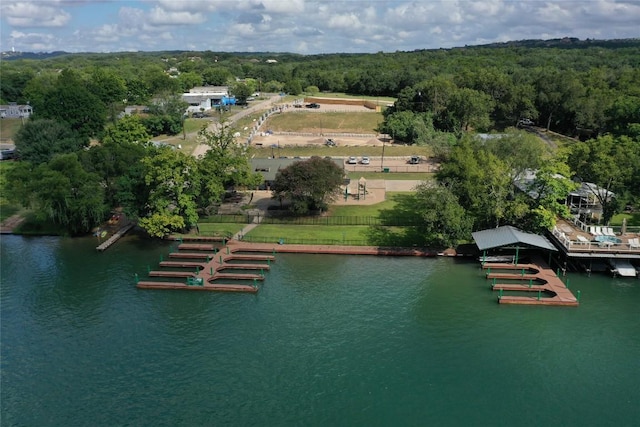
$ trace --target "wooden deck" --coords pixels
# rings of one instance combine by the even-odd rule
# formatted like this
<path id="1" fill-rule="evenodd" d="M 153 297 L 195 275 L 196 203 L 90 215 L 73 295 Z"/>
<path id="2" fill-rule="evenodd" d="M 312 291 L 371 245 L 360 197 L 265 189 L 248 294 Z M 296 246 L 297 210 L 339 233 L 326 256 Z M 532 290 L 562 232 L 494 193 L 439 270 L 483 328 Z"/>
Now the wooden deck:
<path id="1" fill-rule="evenodd" d="M 149 277 L 168 278 L 184 278 L 186 282 L 137 281 L 137 288 L 144 289 L 201 290 L 231 292 L 247 292 L 254 293 L 258 291 L 257 280 L 264 281 L 264 274 L 228 272 L 230 270 L 269 271 L 277 253 L 338 254 L 353 255 L 404 256 L 434 257 L 438 254 L 434 252 L 410 248 L 392 248 L 361 246 L 299 245 L 249 243 L 235 240 L 228 241 L 226 246 L 221 248 L 203 239 L 194 238 L 188 242 L 180 242 L 176 251 L 169 254 L 169 261 L 162 260 L 158 263 L 161 268 L 190 269 L 190 271 L 149 270 Z M 255 285 L 235 284 L 221 284 L 218 280 L 253 280 Z M 195 279 L 202 279 L 202 285 L 193 284 Z"/>
<path id="2" fill-rule="evenodd" d="M 230 292 L 234 292 L 257 293 L 259 288 L 248 285 L 230 284 L 213 284 L 207 283 L 203 285 L 187 285 L 186 283 L 174 282 L 163 282 L 143 281 L 139 281 L 136 286 L 141 289 L 152 289 L 175 290 L 207 291 Z"/>
<path id="3" fill-rule="evenodd" d="M 499 304 L 538 305 L 567 306 L 579 306 L 579 301 L 556 274 L 553 270 L 546 266 L 541 259 L 536 259 L 534 264 L 520 264 L 484 263 L 483 269 L 503 270 L 498 273 L 487 273 L 486 277 L 494 281 L 492 289 L 499 292 Z M 503 295 L 503 291 L 536 292 L 536 296 L 525 296 Z M 499 279 L 511 280 L 516 283 L 495 283 Z M 537 271 L 534 273 L 522 273 L 525 271 Z M 511 274 L 503 271 L 504 270 L 512 270 Z"/>

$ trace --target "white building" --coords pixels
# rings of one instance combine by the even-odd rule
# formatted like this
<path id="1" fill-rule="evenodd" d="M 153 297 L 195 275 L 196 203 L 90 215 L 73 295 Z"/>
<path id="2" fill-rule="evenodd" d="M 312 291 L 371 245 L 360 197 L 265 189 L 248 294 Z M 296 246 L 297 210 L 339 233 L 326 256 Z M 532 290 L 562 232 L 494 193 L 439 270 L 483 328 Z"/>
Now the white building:
<path id="1" fill-rule="evenodd" d="M 13 101 L 8 105 L 0 105 L 0 118 L 28 118 L 33 112 L 33 108 L 29 105 L 19 105 Z"/>
<path id="2" fill-rule="evenodd" d="M 182 95 L 182 100 L 189 104 L 187 111 L 188 113 L 201 112 L 210 110 L 215 106 L 223 105 L 223 99 L 229 98 L 228 87 L 222 86 L 212 86 L 210 87 L 197 87 L 190 90 L 189 92 Z"/>

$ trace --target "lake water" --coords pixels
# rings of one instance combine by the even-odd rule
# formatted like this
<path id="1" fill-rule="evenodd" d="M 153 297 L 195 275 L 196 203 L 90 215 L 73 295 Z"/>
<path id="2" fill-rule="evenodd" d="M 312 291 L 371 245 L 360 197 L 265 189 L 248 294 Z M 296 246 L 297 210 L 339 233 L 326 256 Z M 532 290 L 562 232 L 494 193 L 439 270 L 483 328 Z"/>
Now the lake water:
<path id="1" fill-rule="evenodd" d="M 629 426 L 640 425 L 640 280 L 571 275 L 571 287 L 582 291 L 581 307 L 499 306 L 477 263 L 443 258 L 432 259 L 280 254 L 257 295 L 135 289 L 134 274 L 143 274 L 170 251 L 166 244 L 129 237 L 103 253 L 95 253 L 95 239 L 1 237 L 1 425 L 6 426 L 252 426 L 426 426 Z"/>

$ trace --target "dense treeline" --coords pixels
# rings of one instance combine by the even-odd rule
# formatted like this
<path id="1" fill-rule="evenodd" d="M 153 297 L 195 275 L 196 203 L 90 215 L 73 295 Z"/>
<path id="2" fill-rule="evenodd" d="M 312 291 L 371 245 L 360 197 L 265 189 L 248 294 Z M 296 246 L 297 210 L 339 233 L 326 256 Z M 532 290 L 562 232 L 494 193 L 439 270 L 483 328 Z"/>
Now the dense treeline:
<path id="1" fill-rule="evenodd" d="M 580 41 L 570 39 L 547 42 L 532 41 L 480 47 L 369 54 L 298 55 L 261 53 L 167 52 L 62 55 L 42 60 L 1 61 L 0 102 L 31 103 L 36 113 L 14 138 L 23 160 L 7 179 L 16 187 L 12 197 L 74 233 L 84 233 L 106 216 L 111 206 L 122 206 L 154 236 L 194 224 L 199 214 L 217 203 L 228 186 L 256 184 L 243 151 L 234 145 L 228 129 L 202 136 L 212 148 L 202 160 L 145 144 L 155 134 L 181 132 L 185 105 L 178 94 L 199 85 L 228 85 L 239 99 L 246 99 L 253 91 L 299 94 L 307 87 L 322 91 L 397 98 L 393 106 L 386 110 L 379 130 L 404 143 L 430 145 L 443 162 L 438 188 L 420 188 L 426 235 L 435 236 L 431 243 L 450 244 L 468 234 L 468 230 L 514 222 L 530 230 L 549 228 L 556 217 L 568 214 L 557 202 L 574 185 L 564 178 L 594 182 L 617 196 L 601 200 L 606 221 L 628 203 L 637 204 L 640 190 L 640 41 Z M 544 151 L 535 137 L 512 129 L 524 118 L 547 129 L 578 137 L 582 140 L 559 151 Z M 514 191 L 512 184 L 518 173 L 531 169 L 539 170 L 537 198 L 528 198 Z M 118 118 L 125 105 L 148 105 L 147 117 Z M 506 130 L 506 137 L 494 140 L 473 139 L 471 131 Z M 90 139 L 99 140 L 101 144 L 88 150 Z M 443 218 L 442 212 L 451 212 L 451 219 Z M 450 230 L 445 236 L 436 230 Z"/>
<path id="2" fill-rule="evenodd" d="M 2 61 L 1 101 L 30 102 L 39 108 L 43 86 L 51 85 L 60 71 L 69 68 L 79 73 L 81 79 L 93 84 L 94 92 L 109 109 L 116 103 L 143 104 L 160 92 L 176 93 L 200 85 L 235 84 L 236 79 L 247 79 L 250 89 L 269 92 L 282 91 L 295 94 L 312 85 L 321 91 L 340 92 L 362 95 L 400 97 L 399 110 L 423 111 L 431 108 L 436 129 L 449 131 L 467 128 L 487 129 L 494 124 L 499 126 L 514 125 L 519 118 L 528 118 L 547 128 L 567 134 L 594 136 L 604 132 L 619 132 L 629 122 L 638 122 L 640 91 L 640 41 L 584 41 L 566 39 L 542 43 L 534 41 L 488 46 L 373 54 L 342 54 L 305 56 L 292 54 L 243 54 L 204 52 L 180 52 L 77 54 L 38 60 Z"/>

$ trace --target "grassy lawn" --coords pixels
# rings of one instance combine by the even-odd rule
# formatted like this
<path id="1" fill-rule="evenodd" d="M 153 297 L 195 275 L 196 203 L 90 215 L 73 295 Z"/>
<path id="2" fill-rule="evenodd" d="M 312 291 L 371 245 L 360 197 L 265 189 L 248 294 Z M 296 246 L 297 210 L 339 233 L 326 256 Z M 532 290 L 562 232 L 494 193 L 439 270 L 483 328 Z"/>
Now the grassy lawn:
<path id="1" fill-rule="evenodd" d="M 383 147 L 339 146 L 335 147 L 317 146 L 281 146 L 274 155 L 279 156 L 293 157 L 297 156 L 304 157 L 317 156 L 324 157 L 326 156 L 335 157 L 360 156 L 364 154 L 370 156 L 381 157 Z M 431 156 L 432 151 L 430 147 L 419 146 L 391 145 L 385 146 L 385 157 L 407 157 L 413 155 L 418 155 L 426 158 Z M 260 147 L 252 146 L 249 149 L 249 154 L 259 158 L 266 158 L 271 157 L 271 146 L 264 146 Z"/>
<path id="2" fill-rule="evenodd" d="M 4 118 L 0 120 L 0 139 L 3 143 L 8 141 L 6 140 L 12 139 L 15 134 L 20 128 L 22 125 L 22 119 L 16 118 Z"/>
<path id="3" fill-rule="evenodd" d="M 342 205 L 338 206 L 334 205 L 329 208 L 329 216 L 370 216 L 377 217 L 381 210 L 388 210 L 392 209 L 402 200 L 407 200 L 407 198 L 411 197 L 410 194 L 404 193 L 396 193 L 391 192 L 387 193 L 387 200 L 373 205 Z"/>
<path id="4" fill-rule="evenodd" d="M 375 129 L 383 120 L 382 114 L 371 112 L 367 113 L 363 112 L 342 113 L 338 112 L 321 113 L 301 111 L 297 112 L 284 114 L 275 114 L 269 117 L 263 127 L 277 132 L 310 132 L 314 133 L 333 132 L 368 133 L 375 133 Z"/>
<path id="5" fill-rule="evenodd" d="M 627 224 L 629 226 L 640 226 L 640 212 L 635 213 L 623 213 L 615 215 L 613 217 L 611 220 L 611 225 L 616 226 L 621 226 L 622 224 L 623 218 L 626 218 Z"/>
<path id="6" fill-rule="evenodd" d="M 277 243 L 280 239 L 284 239 L 285 243 L 296 244 L 343 244 L 352 244 L 365 245 L 367 241 L 367 234 L 370 227 L 366 226 L 324 226 L 320 227 L 316 226 L 296 225 L 274 225 L 262 224 L 246 234 L 245 239 L 248 241 L 271 242 Z"/>

